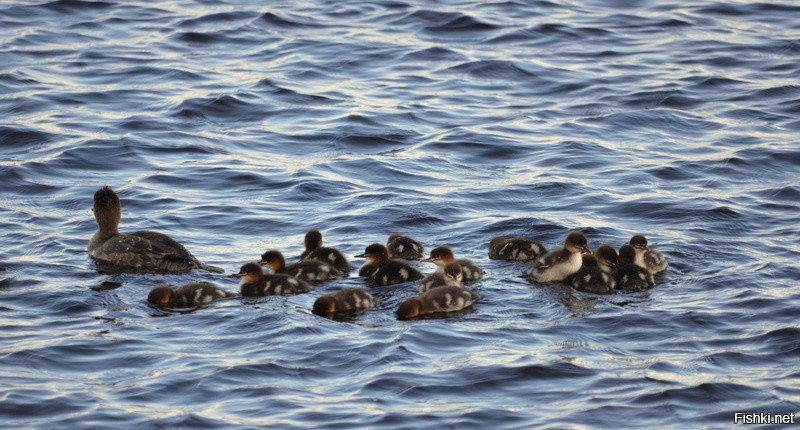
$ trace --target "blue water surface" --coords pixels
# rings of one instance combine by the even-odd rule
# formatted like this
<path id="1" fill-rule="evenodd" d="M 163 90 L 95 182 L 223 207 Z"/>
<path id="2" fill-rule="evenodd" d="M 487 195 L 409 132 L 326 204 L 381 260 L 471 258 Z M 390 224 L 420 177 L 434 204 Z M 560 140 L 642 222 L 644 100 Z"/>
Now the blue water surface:
<path id="1" fill-rule="evenodd" d="M 475 1 L 367 0 L 362 1 L 24 0 L 0 5 L 0 388 L 0 421 L 3 427 L 66 428 L 516 428 L 730 428 L 736 412 L 800 413 L 800 25 L 800 5 L 793 2 L 611 0 Z M 153 285 L 207 281 L 236 292 L 236 280 L 205 272 L 177 275 L 100 275 L 85 251 L 96 226 L 91 211 L 92 193 L 106 184 L 118 191 L 123 203 L 122 231 L 155 230 L 175 237 L 203 261 L 233 272 L 268 249 L 281 249 L 292 261 L 303 250 L 302 237 L 311 227 L 324 231 L 325 243 L 353 256 L 397 231 L 419 239 L 428 250 L 444 244 L 485 268 L 485 278 L 470 287 L 486 297 L 469 310 L 445 317 L 398 322 L 393 312 L 401 301 L 416 294 L 412 284 L 375 288 L 378 306 L 347 321 L 330 321 L 309 312 L 316 297 L 365 282 L 354 273 L 298 296 L 223 300 L 190 312 L 158 310 L 145 303 Z M 592 246 L 608 243 L 618 247 L 640 232 L 671 264 L 651 291 L 604 296 L 531 283 L 521 275 L 530 264 L 488 260 L 487 245 L 492 236 L 533 237 L 556 249 L 570 230 L 583 230 Z"/>

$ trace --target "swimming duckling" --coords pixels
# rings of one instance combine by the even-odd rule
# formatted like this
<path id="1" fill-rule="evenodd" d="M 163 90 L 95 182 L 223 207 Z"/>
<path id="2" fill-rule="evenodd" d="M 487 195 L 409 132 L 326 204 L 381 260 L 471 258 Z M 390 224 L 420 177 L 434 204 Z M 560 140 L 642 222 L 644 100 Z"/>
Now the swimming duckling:
<path id="1" fill-rule="evenodd" d="M 338 249 L 322 246 L 323 242 L 321 232 L 317 230 L 309 230 L 306 234 L 304 241 L 305 251 L 300 255 L 299 260 L 305 260 L 309 259 L 318 260 L 330 264 L 344 274 L 348 273 L 352 270 L 352 266 L 348 262 L 343 254 Z"/>
<path id="2" fill-rule="evenodd" d="M 653 276 L 649 271 L 634 263 L 635 259 L 635 251 L 633 247 L 629 245 L 623 245 L 619 251 L 619 257 L 617 269 L 612 274 L 615 289 L 634 291 L 639 291 L 651 288 L 654 284 Z"/>
<path id="3" fill-rule="evenodd" d="M 491 239 L 489 246 L 488 255 L 490 259 L 512 261 L 526 261 L 535 260 L 537 257 L 546 253 L 546 248 L 540 243 L 532 239 L 518 238 L 506 239 L 500 235 Z"/>
<path id="4" fill-rule="evenodd" d="M 281 273 L 273 274 L 265 273 L 259 263 L 252 262 L 242 265 L 238 274 L 230 275 L 230 277 L 240 278 L 239 286 L 241 295 L 248 297 L 256 297 L 274 295 L 289 295 L 305 293 L 311 291 L 311 286 L 306 282 L 298 278 Z"/>
<path id="5" fill-rule="evenodd" d="M 138 231 L 131 233 L 119 233 L 118 228 L 122 214 L 120 198 L 110 187 L 106 186 L 97 191 L 94 195 L 93 211 L 98 227 L 96 232 L 88 243 L 88 252 L 96 262 L 99 271 L 105 273 L 184 273 L 196 268 L 221 273 L 222 269 L 202 263 L 189 252 L 184 246 L 165 234 L 149 231 Z"/>
<path id="6" fill-rule="evenodd" d="M 616 250 L 610 245 L 604 244 L 599 247 L 595 250 L 594 255 L 596 259 L 598 267 L 602 270 L 607 273 L 611 273 L 616 268 L 618 257 Z"/>
<path id="7" fill-rule="evenodd" d="M 463 272 L 461 267 L 457 262 L 452 262 L 446 265 L 443 272 L 435 272 L 427 276 L 418 284 L 416 288 L 418 292 L 423 293 L 431 289 L 444 286 L 453 286 L 462 287 Z"/>
<path id="8" fill-rule="evenodd" d="M 324 295 L 316 299 L 313 305 L 312 311 L 314 314 L 326 317 L 336 312 L 361 310 L 370 308 L 375 306 L 375 299 L 370 293 L 363 289 L 358 287 L 350 287 L 340 290 L 332 295 Z"/>
<path id="9" fill-rule="evenodd" d="M 368 262 L 363 265 L 359 271 L 359 275 L 368 278 L 377 286 L 382 286 L 395 284 L 418 280 L 424 277 L 419 271 L 404 261 L 388 258 L 388 251 L 386 247 L 379 243 L 375 243 L 368 246 L 363 254 L 355 256 L 357 258 L 367 258 Z"/>
<path id="10" fill-rule="evenodd" d="M 443 287 L 434 288 L 414 298 L 408 299 L 401 303 L 396 311 L 398 318 L 403 319 L 413 318 L 419 315 L 440 312 L 449 312 L 461 310 L 470 306 L 477 301 L 484 297 L 479 294 L 474 292 L 457 286 L 441 286 Z"/>
<path id="11" fill-rule="evenodd" d="M 580 232 L 571 232 L 565 240 L 564 247 L 548 253 L 536 259 L 527 273 L 528 277 L 533 281 L 542 283 L 547 282 L 562 281 L 570 275 L 576 272 L 580 269 L 582 262 L 581 252 L 590 252 L 585 236 Z"/>
<path id="12" fill-rule="evenodd" d="M 429 258 L 420 260 L 422 262 L 432 262 L 437 265 L 437 272 L 443 272 L 445 266 L 450 263 L 455 261 L 461 267 L 463 275 L 463 281 L 467 282 L 481 279 L 484 273 L 483 269 L 482 269 L 471 261 L 467 259 L 462 259 L 454 260 L 454 255 L 451 249 L 446 246 L 439 246 L 431 251 Z"/>
<path id="13" fill-rule="evenodd" d="M 629 244 L 634 248 L 636 255 L 634 263 L 646 269 L 651 273 L 655 275 L 663 272 L 667 269 L 668 263 L 665 257 L 660 253 L 648 247 L 647 239 L 642 235 L 635 235 L 630 239 Z"/>
<path id="14" fill-rule="evenodd" d="M 598 261 L 594 256 L 584 254 L 582 257 L 582 264 L 580 269 L 575 273 L 569 276 L 569 284 L 577 290 L 582 291 L 599 294 L 607 294 L 613 292 L 613 287 L 611 283 L 611 275 L 603 271 L 598 265 Z"/>
<path id="15" fill-rule="evenodd" d="M 422 258 L 424 254 L 424 247 L 417 241 L 409 237 L 396 233 L 392 233 L 387 240 L 387 244 L 388 256 L 391 258 L 399 258 L 407 260 L 416 260 Z"/>
<path id="16" fill-rule="evenodd" d="M 148 295 L 147 301 L 158 306 L 173 308 L 185 308 L 199 306 L 217 300 L 235 296 L 235 294 L 221 289 L 211 284 L 203 282 L 189 283 L 175 289 L 167 285 L 161 285 L 152 289 Z"/>
<path id="17" fill-rule="evenodd" d="M 262 254 L 260 265 L 267 266 L 276 274 L 283 273 L 307 281 L 324 281 L 344 276 L 344 274 L 330 264 L 322 261 L 309 259 L 287 264 L 281 252 L 277 250 L 271 250 Z"/>

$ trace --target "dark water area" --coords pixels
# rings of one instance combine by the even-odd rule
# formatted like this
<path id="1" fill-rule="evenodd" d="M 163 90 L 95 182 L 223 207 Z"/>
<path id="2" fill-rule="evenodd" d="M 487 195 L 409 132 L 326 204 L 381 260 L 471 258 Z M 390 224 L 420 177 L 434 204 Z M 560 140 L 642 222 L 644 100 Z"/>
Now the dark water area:
<path id="1" fill-rule="evenodd" d="M 793 2 L 639 1 L 294 1 L 290 2 L 58 0 L 5 3 L 0 8 L 0 325 L 0 421 L 3 427 L 406 428 L 510 428 L 731 427 L 735 412 L 800 413 L 800 5 Z M 325 243 L 353 256 L 396 231 L 415 237 L 428 249 L 445 244 L 485 268 L 485 278 L 470 286 L 485 297 L 469 310 L 442 318 L 398 321 L 393 313 L 401 301 L 416 294 L 412 283 L 372 289 L 379 306 L 344 321 L 325 320 L 309 312 L 317 296 L 366 283 L 356 272 L 298 296 L 226 299 L 192 311 L 164 311 L 147 305 L 147 293 L 155 284 L 206 281 L 235 292 L 237 281 L 224 277 L 269 249 L 280 249 L 292 261 L 303 249 L 303 234 L 312 227 L 324 231 Z M 668 270 L 648 292 L 598 295 L 531 283 L 521 275 L 530 264 L 488 260 L 487 245 L 492 236 L 532 237 L 555 249 L 570 230 L 583 230 L 593 247 L 607 242 L 617 247 L 639 232 L 671 261 Z M 119 191 L 123 206 L 122 231 L 156 230 L 173 236 L 206 263 L 225 268 L 226 274 L 199 272 L 181 275 L 100 275 L 85 251 L 96 226 L 91 212 L 92 194 L 105 184 Z"/>

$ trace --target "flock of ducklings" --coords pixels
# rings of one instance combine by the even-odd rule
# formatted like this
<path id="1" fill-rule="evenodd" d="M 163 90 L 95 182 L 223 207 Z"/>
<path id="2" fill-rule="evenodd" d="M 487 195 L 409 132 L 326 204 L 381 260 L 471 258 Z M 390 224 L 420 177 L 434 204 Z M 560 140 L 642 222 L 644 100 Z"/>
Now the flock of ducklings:
<path id="1" fill-rule="evenodd" d="M 607 295 L 617 290 L 640 291 L 654 286 L 653 275 L 666 271 L 667 262 L 663 255 L 648 247 L 644 236 L 635 235 L 617 251 L 609 245 L 603 245 L 591 251 L 582 232 L 570 232 L 561 248 L 548 252 L 542 244 L 532 239 L 494 237 L 489 243 L 488 254 L 490 259 L 512 261 L 533 261 L 526 277 L 537 283 L 563 282 L 578 290 Z M 416 288 L 420 295 L 403 301 L 395 312 L 401 320 L 425 314 L 457 311 L 470 307 L 483 296 L 463 287 L 465 283 L 481 279 L 485 271 L 468 259 L 456 259 L 452 250 L 446 246 L 435 247 L 424 260 L 424 248 L 417 240 L 398 234 L 391 234 L 386 244 L 374 243 L 366 247 L 365 252 L 354 257 L 368 259 L 357 274 L 367 279 L 370 286 L 382 286 L 418 281 Z M 89 253 L 96 261 L 100 270 L 111 267 L 116 271 L 178 273 L 197 268 L 214 271 L 222 270 L 202 263 L 180 244 L 163 234 L 146 231 L 120 234 L 117 229 L 121 216 L 121 206 L 118 196 L 107 186 L 97 191 L 93 209 L 99 228 L 89 243 Z M 309 230 L 305 237 L 305 249 L 297 262 L 287 263 L 279 250 L 269 250 L 263 254 L 259 262 L 245 263 L 233 277 L 239 278 L 239 294 L 248 297 L 301 294 L 311 291 L 311 285 L 346 276 L 354 269 L 338 249 L 323 246 L 322 235 L 318 230 Z M 236 295 L 208 283 L 189 283 L 178 288 L 162 285 L 152 288 L 147 301 L 157 306 L 176 308 L 193 307 Z M 337 312 L 354 312 L 376 306 L 375 298 L 363 287 L 347 287 L 333 294 L 320 296 L 313 304 L 313 313 L 330 318 Z M 408 260 L 434 263 L 438 270 L 424 277 Z"/>

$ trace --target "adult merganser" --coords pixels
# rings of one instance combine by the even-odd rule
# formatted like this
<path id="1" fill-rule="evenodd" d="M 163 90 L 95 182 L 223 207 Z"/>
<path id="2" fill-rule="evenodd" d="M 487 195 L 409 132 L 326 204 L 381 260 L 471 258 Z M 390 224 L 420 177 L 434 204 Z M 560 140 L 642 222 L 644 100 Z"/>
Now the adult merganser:
<path id="1" fill-rule="evenodd" d="M 618 256 L 616 251 L 611 245 L 604 244 L 599 247 L 595 250 L 594 255 L 596 259 L 598 267 L 602 270 L 607 273 L 611 273 L 616 267 L 618 260 Z"/>
<path id="2" fill-rule="evenodd" d="M 307 281 L 324 281 L 344 276 L 344 274 L 330 264 L 322 261 L 309 259 L 287 264 L 281 252 L 277 250 L 271 250 L 262 254 L 260 265 L 267 266 L 276 274 L 283 273 Z"/>
<path id="3" fill-rule="evenodd" d="M 634 291 L 639 291 L 651 288 L 654 284 L 653 276 L 649 271 L 634 263 L 635 257 L 635 251 L 633 247 L 629 245 L 623 245 L 619 251 L 619 258 L 617 268 L 612 274 L 615 289 Z"/>
<path id="4" fill-rule="evenodd" d="M 602 294 L 607 294 L 613 292 L 613 287 L 611 283 L 611 275 L 603 271 L 598 265 L 598 261 L 594 256 L 593 255 L 582 255 L 582 264 L 579 270 L 573 274 L 569 276 L 569 284 L 574 288 L 580 291 Z"/>
<path id="5" fill-rule="evenodd" d="M 234 297 L 235 294 L 221 289 L 211 284 L 203 282 L 186 284 L 176 289 L 166 285 L 161 285 L 152 289 L 148 295 L 147 301 L 153 304 L 159 306 L 174 308 L 183 308 L 199 306 L 217 300 L 229 297 Z"/>
<path id="6" fill-rule="evenodd" d="M 98 229 L 88 243 L 88 252 L 96 261 L 98 270 L 102 273 L 183 273 L 196 268 L 221 273 L 222 269 L 202 263 L 177 241 L 164 234 L 150 231 L 138 231 L 131 233 L 119 233 L 118 228 L 122 213 L 120 200 L 117 194 L 106 185 L 94 194 L 93 210 Z"/>
<path id="7" fill-rule="evenodd" d="M 567 237 L 564 243 L 564 247 L 548 253 L 536 259 L 527 273 L 528 277 L 533 281 L 542 283 L 547 282 L 562 281 L 570 275 L 576 272 L 580 269 L 582 262 L 581 252 L 585 252 L 590 253 L 586 238 L 581 232 L 572 232 Z"/>
<path id="8" fill-rule="evenodd" d="M 368 262 L 363 265 L 359 271 L 359 275 L 368 278 L 377 286 L 382 286 L 395 284 L 418 280 L 424 277 L 419 271 L 404 261 L 388 258 L 388 252 L 386 247 L 379 243 L 375 243 L 366 247 L 364 254 L 354 256 L 357 258 L 367 258 Z"/>
<path id="9" fill-rule="evenodd" d="M 467 282 L 477 280 L 482 278 L 484 271 L 478 266 L 468 259 L 461 259 L 455 260 L 452 250 L 446 246 L 439 246 L 431 251 L 429 258 L 421 260 L 421 262 L 432 262 L 437 265 L 437 272 L 443 272 L 446 265 L 455 261 L 461 267 L 463 275 L 463 281 Z"/>
<path id="10" fill-rule="evenodd" d="M 324 295 L 316 299 L 313 305 L 312 312 L 317 315 L 327 317 L 336 312 L 353 311 L 371 308 L 375 305 L 375 299 L 370 293 L 363 289 L 358 287 L 349 287 L 338 291 L 332 295 Z"/>
<path id="11" fill-rule="evenodd" d="M 427 276 L 418 284 L 416 288 L 418 292 L 423 293 L 428 291 L 431 289 L 444 286 L 453 286 L 462 287 L 463 272 L 461 267 L 457 262 L 452 262 L 446 265 L 443 272 L 435 272 Z"/>
<path id="12" fill-rule="evenodd" d="M 634 263 L 646 269 L 651 273 L 655 275 L 663 272 L 667 269 L 668 263 L 665 257 L 660 253 L 648 247 L 647 239 L 642 235 L 635 235 L 630 239 L 629 244 L 634 248 L 636 255 L 634 261 Z"/>
<path id="13" fill-rule="evenodd" d="M 424 254 L 424 247 L 417 241 L 409 237 L 396 233 L 392 233 L 387 240 L 387 244 L 388 256 L 391 258 L 399 258 L 407 260 L 416 260 L 422 258 Z"/>
<path id="14" fill-rule="evenodd" d="M 330 264 L 345 274 L 349 273 L 353 268 L 348 262 L 344 255 L 338 250 L 334 248 L 322 246 L 323 242 L 321 232 L 317 230 L 309 230 L 306 234 L 304 241 L 305 251 L 300 255 L 299 260 L 305 260 L 309 259 L 318 260 Z"/>
<path id="15" fill-rule="evenodd" d="M 491 239 L 489 246 L 488 255 L 490 259 L 512 261 L 527 261 L 534 260 L 539 256 L 545 254 L 547 251 L 543 244 L 531 239 L 519 238 L 506 239 L 500 235 Z"/>
<path id="16" fill-rule="evenodd" d="M 470 306 L 477 301 L 484 297 L 479 294 L 474 292 L 457 286 L 444 286 L 442 287 L 434 288 L 416 297 L 405 300 L 399 306 L 396 312 L 399 319 L 404 319 L 413 318 L 419 315 L 440 312 L 449 312 L 461 310 Z"/>
<path id="17" fill-rule="evenodd" d="M 254 297 L 274 295 L 291 295 L 309 292 L 312 289 L 308 283 L 298 278 L 281 273 L 275 274 L 265 273 L 259 263 L 252 262 L 242 265 L 238 274 L 230 275 L 230 277 L 240 278 L 239 286 L 241 295 L 248 297 Z"/>

